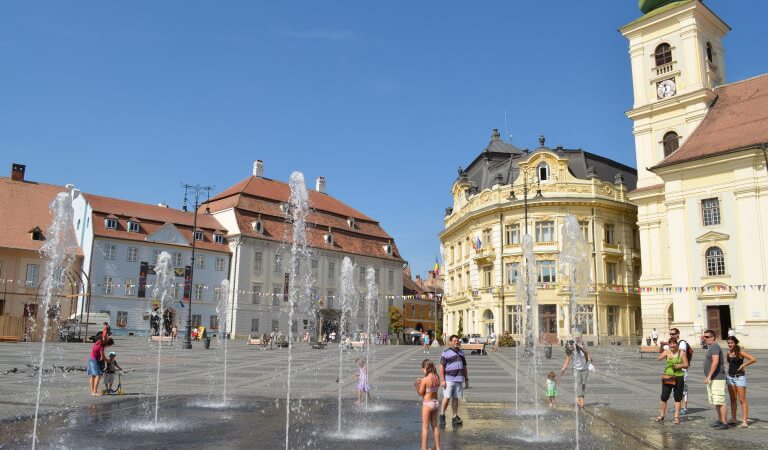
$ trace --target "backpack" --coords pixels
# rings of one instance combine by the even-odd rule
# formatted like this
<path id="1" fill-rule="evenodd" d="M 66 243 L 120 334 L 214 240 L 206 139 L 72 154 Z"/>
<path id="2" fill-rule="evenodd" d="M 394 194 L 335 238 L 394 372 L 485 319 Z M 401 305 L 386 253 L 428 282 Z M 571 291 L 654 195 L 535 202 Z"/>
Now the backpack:
<path id="1" fill-rule="evenodd" d="M 690 366 L 693 356 L 694 351 L 692 346 L 686 341 L 681 339 L 679 342 L 685 342 L 686 344 L 686 354 L 689 365 Z"/>

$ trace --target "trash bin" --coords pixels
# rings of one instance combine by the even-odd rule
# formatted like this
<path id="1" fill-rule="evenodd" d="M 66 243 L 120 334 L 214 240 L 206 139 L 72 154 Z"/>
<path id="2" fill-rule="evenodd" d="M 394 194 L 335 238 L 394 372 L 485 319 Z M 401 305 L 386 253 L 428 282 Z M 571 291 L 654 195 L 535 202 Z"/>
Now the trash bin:
<path id="1" fill-rule="evenodd" d="M 651 345 L 651 338 L 649 337 L 647 338 L 646 339 L 646 345 L 649 346 Z"/>
<path id="2" fill-rule="evenodd" d="M 205 349 L 209 349 L 210 348 L 211 338 L 207 337 L 206 336 L 203 340 L 204 347 Z"/>
<path id="3" fill-rule="evenodd" d="M 552 355 L 552 346 L 553 345 L 549 344 L 545 346 L 545 356 L 547 359 L 551 359 Z"/>

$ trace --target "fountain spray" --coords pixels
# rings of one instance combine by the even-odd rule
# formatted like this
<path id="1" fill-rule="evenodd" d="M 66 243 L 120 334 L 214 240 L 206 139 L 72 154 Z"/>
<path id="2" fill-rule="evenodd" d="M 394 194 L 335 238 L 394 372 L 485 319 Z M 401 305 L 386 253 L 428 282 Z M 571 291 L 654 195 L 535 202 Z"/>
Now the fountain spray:
<path id="1" fill-rule="evenodd" d="M 159 332 L 160 336 L 158 343 L 158 349 L 156 371 L 156 390 L 155 401 L 154 424 L 158 424 L 160 375 L 161 359 L 163 343 L 162 339 L 163 333 L 163 322 L 165 315 L 165 301 L 169 298 L 173 288 L 175 278 L 170 252 L 162 251 L 158 256 L 154 271 L 156 275 L 156 280 L 153 292 L 154 299 L 159 300 L 159 307 L 157 313 L 159 314 L 160 322 Z"/>

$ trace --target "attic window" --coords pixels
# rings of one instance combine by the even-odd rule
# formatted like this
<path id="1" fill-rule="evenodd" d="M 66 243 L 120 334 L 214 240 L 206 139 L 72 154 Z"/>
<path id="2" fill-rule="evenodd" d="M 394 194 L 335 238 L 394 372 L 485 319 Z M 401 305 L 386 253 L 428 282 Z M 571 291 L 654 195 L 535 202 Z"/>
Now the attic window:
<path id="1" fill-rule="evenodd" d="M 199 241 L 203 241 L 204 239 L 204 232 L 199 230 L 198 230 L 194 232 L 194 240 Z"/>
<path id="2" fill-rule="evenodd" d="M 132 221 L 128 221 L 128 231 L 130 232 L 134 232 L 138 233 L 140 230 L 140 225 L 138 222 Z"/>
<path id="3" fill-rule="evenodd" d="M 117 219 L 112 218 L 109 218 L 105 219 L 105 226 L 107 229 L 111 229 L 116 230 L 117 228 L 118 223 Z"/>
<path id="4" fill-rule="evenodd" d="M 33 228 L 35 229 L 30 230 L 31 238 L 36 241 L 41 241 L 45 240 L 45 238 L 43 234 L 41 229 L 38 227 Z"/>
<path id="5" fill-rule="evenodd" d="M 546 181 L 549 179 L 550 171 L 549 167 L 547 163 L 540 163 L 537 167 L 537 173 L 539 181 Z"/>
<path id="6" fill-rule="evenodd" d="M 324 239 L 325 243 L 329 245 L 333 245 L 334 243 L 334 241 L 333 234 L 329 232 L 329 233 L 324 234 Z"/>
<path id="7" fill-rule="evenodd" d="M 348 227 L 354 229 L 356 228 L 356 222 L 354 218 L 350 217 L 347 220 Z"/>
<path id="8" fill-rule="evenodd" d="M 254 220 L 251 224 L 253 231 L 258 234 L 263 234 L 264 231 L 264 227 L 262 222 L 259 218 L 258 220 Z"/>
<path id="9" fill-rule="evenodd" d="M 280 209 L 284 214 L 288 212 L 289 210 L 289 204 L 287 203 L 281 203 L 280 205 Z"/>
<path id="10" fill-rule="evenodd" d="M 393 248 L 391 244 L 388 243 L 383 246 L 384 251 L 388 256 L 392 256 L 393 252 Z"/>
<path id="11" fill-rule="evenodd" d="M 217 244 L 224 244 L 225 240 L 223 235 L 218 233 L 216 233 L 212 236 L 214 237 L 214 242 Z"/>

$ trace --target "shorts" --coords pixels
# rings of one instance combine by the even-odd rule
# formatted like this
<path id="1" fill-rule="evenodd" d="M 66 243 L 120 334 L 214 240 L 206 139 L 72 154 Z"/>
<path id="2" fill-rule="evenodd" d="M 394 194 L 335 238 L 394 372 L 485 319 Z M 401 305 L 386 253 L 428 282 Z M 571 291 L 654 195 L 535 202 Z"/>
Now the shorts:
<path id="1" fill-rule="evenodd" d="M 463 382 L 457 381 L 447 381 L 446 386 L 443 390 L 444 398 L 452 398 L 463 399 Z"/>
<path id="2" fill-rule="evenodd" d="M 746 388 L 747 386 L 747 379 L 745 375 L 739 375 L 732 377 L 730 376 L 726 376 L 726 380 L 728 385 L 732 385 L 741 388 Z"/>
<path id="3" fill-rule="evenodd" d="M 708 400 L 709 404 L 714 405 L 725 405 L 726 380 L 711 380 L 707 387 L 707 392 Z"/>
<path id="4" fill-rule="evenodd" d="M 112 384 L 114 381 L 114 373 L 105 373 L 104 376 L 104 383 L 107 384 Z"/>
<path id="5" fill-rule="evenodd" d="M 589 374 L 589 371 L 586 369 L 581 370 L 573 369 L 574 375 L 576 382 L 576 393 L 577 397 L 584 397 L 585 389 Z"/>
<path id="6" fill-rule="evenodd" d="M 87 370 L 87 374 L 91 376 L 100 376 L 103 374 L 101 364 L 100 362 L 95 360 L 96 359 L 89 358 L 88 363 Z"/>

